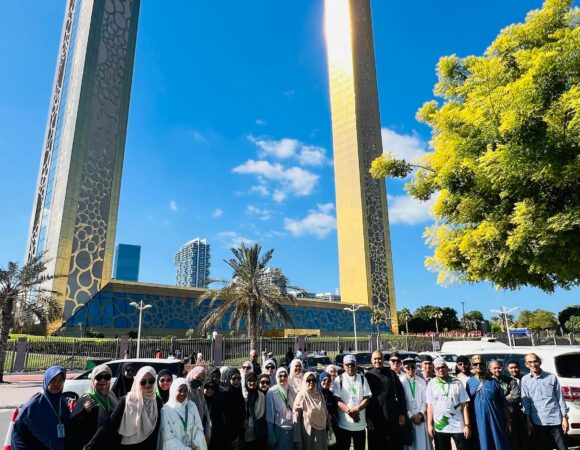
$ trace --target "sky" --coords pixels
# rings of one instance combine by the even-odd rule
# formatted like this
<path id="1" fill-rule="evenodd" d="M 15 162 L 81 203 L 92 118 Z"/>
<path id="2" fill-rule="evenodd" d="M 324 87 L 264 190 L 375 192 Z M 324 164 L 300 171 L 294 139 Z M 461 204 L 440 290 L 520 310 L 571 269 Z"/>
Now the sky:
<path id="1" fill-rule="evenodd" d="M 292 284 L 313 292 L 334 292 L 339 285 L 331 129 L 322 0 L 186 1 L 168 2 L 142 0 L 127 134 L 116 242 L 142 245 L 140 281 L 173 285 L 175 278 L 174 255 L 181 245 L 195 237 L 206 238 L 212 246 L 212 278 L 229 279 L 232 273 L 223 261 L 231 256 L 230 248 L 244 242 L 259 242 L 265 250 L 275 248 L 272 265 L 282 268 Z M 414 119 L 421 104 L 432 99 L 436 64 L 441 55 L 481 55 L 505 25 L 523 21 L 527 11 L 541 7 L 541 0 L 469 2 L 413 0 L 405 1 L 371 0 L 382 132 L 384 148 L 410 158 L 429 152 L 430 129 Z M 24 257 L 66 0 L 0 1 L 0 52 L 4 64 L 0 75 L 0 190 L 3 194 L 0 224 L 0 267 Z M 388 179 L 387 186 L 397 307 L 413 310 L 424 304 L 454 307 L 458 312 L 478 310 L 490 318 L 490 310 L 503 306 L 558 311 L 571 304 L 580 304 L 580 289 L 549 294 L 530 288 L 501 292 L 489 284 L 441 286 L 436 283 L 437 274 L 426 270 L 423 259 L 433 253 L 422 237 L 425 227 L 434 222 L 427 204 L 418 203 L 405 194 L 403 181 Z"/>

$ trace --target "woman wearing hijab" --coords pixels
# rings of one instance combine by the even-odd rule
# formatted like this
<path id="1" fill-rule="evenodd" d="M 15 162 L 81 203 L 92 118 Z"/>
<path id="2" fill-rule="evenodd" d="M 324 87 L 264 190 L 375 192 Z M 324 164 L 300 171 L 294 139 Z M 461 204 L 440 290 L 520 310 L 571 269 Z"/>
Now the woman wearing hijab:
<path id="1" fill-rule="evenodd" d="M 160 424 L 160 411 L 163 406 L 162 401 L 155 396 L 156 373 L 152 366 L 144 366 L 137 372 L 130 392 L 124 397 L 119 400 L 111 416 L 109 423 L 100 427 L 93 440 L 95 449 L 107 449 L 104 444 L 105 436 L 112 433 L 116 434 L 117 448 L 121 449 L 156 450 L 157 446 Z"/>
<path id="2" fill-rule="evenodd" d="M 275 383 L 275 378 L 276 364 L 274 360 L 273 359 L 269 359 L 263 362 L 261 369 L 262 369 L 262 374 L 267 374 L 269 377 L 270 381 L 270 385 L 274 385 Z"/>
<path id="3" fill-rule="evenodd" d="M 263 373 L 258 376 L 258 389 L 265 395 L 266 395 L 271 385 L 271 380 L 269 375 L 265 373 Z"/>
<path id="4" fill-rule="evenodd" d="M 205 381 L 203 388 L 205 399 L 210 416 L 213 430 L 209 444 L 209 450 L 220 450 L 227 449 L 229 444 L 226 434 L 225 412 L 226 406 L 224 400 L 225 391 L 220 391 L 212 380 L 211 378 Z"/>
<path id="5" fill-rule="evenodd" d="M 267 446 L 267 427 L 265 417 L 265 396 L 258 388 L 258 378 L 253 372 L 247 375 L 245 381 L 247 394 L 246 403 L 246 407 L 247 419 L 245 423 L 244 446 L 244 450 L 265 450 Z"/>
<path id="6" fill-rule="evenodd" d="M 218 392 L 226 390 L 221 386 L 221 375 L 220 368 L 218 367 L 211 367 L 208 372 L 207 375 L 206 382 L 204 382 L 204 386 L 208 381 L 212 383 L 214 387 L 215 392 Z"/>
<path id="7" fill-rule="evenodd" d="M 196 406 L 201 419 L 205 437 L 208 444 L 210 441 L 212 430 L 212 425 L 209 412 L 202 389 L 201 388 L 205 379 L 205 368 L 201 366 L 196 366 L 185 376 L 190 389 L 189 398 Z"/>
<path id="8" fill-rule="evenodd" d="M 118 376 L 112 388 L 113 392 L 118 399 L 128 394 L 131 390 L 134 378 L 136 372 L 135 368 L 132 363 L 124 363 L 121 368 L 120 376 Z"/>
<path id="9" fill-rule="evenodd" d="M 280 367 L 276 372 L 276 384 L 270 388 L 266 397 L 266 418 L 268 426 L 268 443 L 270 448 L 278 450 L 294 450 L 294 437 L 293 430 L 294 428 L 292 410 L 294 402 L 295 396 L 293 389 L 289 387 L 288 378 L 288 372 L 284 367 Z"/>
<path id="10" fill-rule="evenodd" d="M 246 377 L 249 373 L 253 373 L 253 366 L 250 360 L 243 362 L 240 367 L 241 379 L 242 393 L 245 400 L 247 397 L 247 393 L 245 379 L 246 381 Z"/>
<path id="11" fill-rule="evenodd" d="M 43 390 L 30 398 L 20 410 L 17 418 L 14 424 L 11 437 L 12 449 L 17 450 L 61 450 L 65 448 L 66 429 L 69 422 L 69 411 L 66 400 L 62 393 L 67 370 L 59 366 L 52 366 L 45 371 L 43 379 Z"/>
<path id="12" fill-rule="evenodd" d="M 336 378 L 338 375 L 338 367 L 332 364 L 329 364 L 326 368 L 326 373 L 330 376 L 331 380 L 331 385 L 330 390 L 332 391 L 334 387 L 334 383 Z"/>
<path id="13" fill-rule="evenodd" d="M 289 373 L 289 384 L 296 394 L 300 390 L 302 383 L 304 374 L 303 371 L 303 365 L 302 361 L 298 359 L 294 359 L 290 364 Z"/>
<path id="14" fill-rule="evenodd" d="M 224 395 L 225 401 L 227 408 L 225 412 L 226 432 L 228 436 L 229 448 L 236 448 L 240 447 L 244 439 L 244 423 L 246 419 L 246 404 L 242 392 L 240 371 L 236 368 L 232 368 L 228 370 L 227 379 L 227 386 Z"/>
<path id="15" fill-rule="evenodd" d="M 303 382 L 294 402 L 293 414 L 294 428 L 294 442 L 300 444 L 302 450 L 327 450 L 327 431 L 330 425 L 330 417 L 327 411 L 324 398 L 317 388 L 317 384 L 316 375 L 312 372 L 307 372 L 303 378 Z"/>
<path id="16" fill-rule="evenodd" d="M 182 378 L 177 378 L 171 385 L 167 402 L 163 407 L 161 411 L 161 432 L 160 444 L 157 450 L 207 450 L 207 446 L 200 417 L 196 405 L 188 398 L 189 388 L 187 381 Z"/>
<path id="17" fill-rule="evenodd" d="M 91 383 L 89 391 L 81 396 L 78 400 L 70 416 L 70 425 L 68 430 L 67 443 L 67 449 L 78 450 L 89 450 L 95 447 L 93 441 L 100 426 L 107 423 L 117 403 L 117 399 L 110 389 L 112 373 L 108 365 L 104 364 L 95 367 L 91 373 L 90 377 Z M 110 448 L 111 442 L 105 439 L 102 443 L 107 447 L 103 448 Z"/>
<path id="18" fill-rule="evenodd" d="M 331 376 L 327 371 L 322 371 L 319 376 L 318 388 L 322 395 L 323 396 L 327 411 L 330 417 L 330 422 L 334 430 L 335 430 L 337 426 L 338 412 L 338 407 L 336 398 L 331 390 L 333 381 Z"/>
<path id="19" fill-rule="evenodd" d="M 163 369 L 158 373 L 157 378 L 156 396 L 165 404 L 169 401 L 170 389 L 173 381 L 173 377 L 171 372 L 167 369 Z"/>

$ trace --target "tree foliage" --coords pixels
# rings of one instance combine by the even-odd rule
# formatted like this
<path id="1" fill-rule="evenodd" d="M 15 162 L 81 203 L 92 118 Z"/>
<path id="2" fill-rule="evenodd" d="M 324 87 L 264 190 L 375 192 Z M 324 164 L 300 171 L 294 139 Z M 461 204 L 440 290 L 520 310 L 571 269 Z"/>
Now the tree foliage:
<path id="1" fill-rule="evenodd" d="M 558 323 L 556 319 L 555 314 L 549 311 L 538 309 L 534 311 L 533 317 L 529 323 L 528 326 L 529 329 L 534 331 L 549 330 L 554 330 L 558 328 Z"/>
<path id="2" fill-rule="evenodd" d="M 580 10 L 571 7 L 572 0 L 546 0 L 541 10 L 529 12 L 525 23 L 511 25 L 503 30 L 483 55 L 460 58 L 454 55 L 441 58 L 437 66 L 438 80 L 434 93 L 444 100 L 441 106 L 435 101 L 426 102 L 417 114 L 417 118 L 432 128 L 434 152 L 425 155 L 407 188 L 411 196 L 421 200 L 437 197 L 432 209 L 437 223 L 426 230 L 426 239 L 434 248 L 434 254 L 425 261 L 428 268 L 439 272 L 438 282 L 462 281 L 469 282 L 489 281 L 500 288 L 515 289 L 521 286 L 534 286 L 548 292 L 579 285 L 580 279 L 580 53 Z M 372 164 L 371 172 L 374 177 L 405 177 L 414 169 L 413 165 L 385 153 Z"/>
<path id="3" fill-rule="evenodd" d="M 569 319 L 575 316 L 580 316 L 580 305 L 572 305 L 565 308 L 558 313 L 558 320 L 559 324 L 563 327 L 565 331 L 572 331 L 567 328 L 566 323 Z"/>
<path id="4" fill-rule="evenodd" d="M 228 312 L 230 316 L 229 324 L 233 329 L 240 329 L 244 324 L 248 331 L 251 347 L 255 349 L 258 342 L 258 337 L 266 323 L 284 325 L 293 322 L 282 304 L 284 301 L 295 303 L 294 297 L 288 294 L 277 285 L 269 282 L 267 275 L 268 264 L 274 254 L 272 249 L 261 256 L 261 247 L 258 243 L 248 247 L 242 243 L 241 248 L 231 248 L 234 258 L 225 261 L 233 270 L 232 280 L 219 290 L 209 291 L 199 298 L 199 304 L 210 298 L 210 311 L 200 325 L 200 330 L 204 333 L 219 325 Z M 287 286 L 289 280 L 280 272 L 276 281 L 281 285 Z"/>
<path id="5" fill-rule="evenodd" d="M 457 312 L 454 308 L 446 307 L 441 308 L 431 305 L 425 305 L 416 309 L 411 320 L 409 322 L 409 328 L 415 332 L 421 332 L 436 331 L 438 326 L 441 330 L 457 330 L 459 327 L 459 321 L 457 317 Z M 437 310 L 441 312 L 442 317 L 437 319 L 437 325 L 435 322 L 435 318 L 432 316 L 433 312 Z"/>
<path id="6" fill-rule="evenodd" d="M 569 320 L 565 322 L 565 328 L 570 332 L 580 332 L 580 316 L 574 316 L 569 319 Z"/>
<path id="7" fill-rule="evenodd" d="M 474 310 L 466 313 L 462 318 L 460 322 L 463 329 L 467 331 L 473 331 L 480 330 L 483 322 L 484 318 L 483 314 L 479 311 Z"/>
<path id="8" fill-rule="evenodd" d="M 398 313 L 398 320 L 399 324 L 405 324 L 405 328 L 407 335 L 409 332 L 409 322 L 413 317 L 413 316 L 408 308 L 402 308 Z"/>
<path id="9" fill-rule="evenodd" d="M 61 319 L 62 315 L 62 308 L 56 297 L 56 293 L 43 287 L 44 283 L 56 277 L 46 274 L 46 265 L 42 255 L 33 258 L 21 267 L 15 262 L 9 262 L 6 268 L 0 268 L 0 382 L 3 382 L 4 364 L 10 330 L 14 325 L 16 320 L 26 320 L 31 316 L 45 328 L 48 323 Z"/>

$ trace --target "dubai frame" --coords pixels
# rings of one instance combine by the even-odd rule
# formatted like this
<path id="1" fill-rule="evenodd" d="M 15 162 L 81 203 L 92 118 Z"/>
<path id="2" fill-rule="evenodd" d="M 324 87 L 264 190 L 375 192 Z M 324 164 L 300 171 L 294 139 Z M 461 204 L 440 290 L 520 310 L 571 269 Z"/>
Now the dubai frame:
<path id="1" fill-rule="evenodd" d="M 138 22 L 140 0 L 67 0 L 61 40 L 29 234 L 28 257 L 44 254 L 49 263 L 48 272 L 65 275 L 48 282 L 63 304 L 64 320 L 68 319 L 109 281 L 111 273 Z M 381 135 L 370 5 L 370 0 L 325 0 L 325 9 L 333 137 L 340 281 L 342 302 L 376 307 L 391 317 L 392 331 L 398 333 L 386 198 L 385 181 L 372 179 L 368 172 L 372 160 L 382 153 Z"/>

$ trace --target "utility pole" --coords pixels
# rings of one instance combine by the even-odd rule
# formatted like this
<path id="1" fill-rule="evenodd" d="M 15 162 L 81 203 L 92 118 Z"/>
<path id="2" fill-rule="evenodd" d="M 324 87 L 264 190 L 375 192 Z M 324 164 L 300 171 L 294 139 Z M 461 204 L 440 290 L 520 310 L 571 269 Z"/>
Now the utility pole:
<path id="1" fill-rule="evenodd" d="M 498 310 L 492 309 L 491 312 L 495 312 L 499 314 L 501 318 L 502 314 L 503 316 L 504 324 L 508 340 L 510 347 L 512 347 L 512 342 L 509 331 L 509 325 L 507 315 L 512 312 L 518 309 L 519 309 L 519 307 L 515 307 L 508 309 L 504 306 L 502 306 L 501 310 Z"/>

